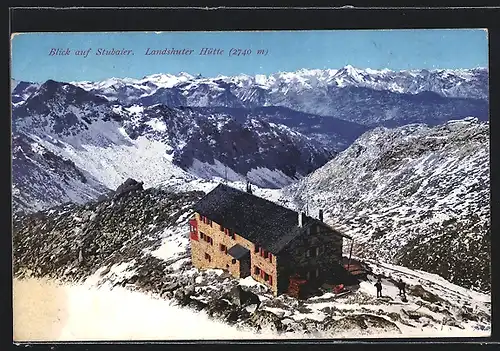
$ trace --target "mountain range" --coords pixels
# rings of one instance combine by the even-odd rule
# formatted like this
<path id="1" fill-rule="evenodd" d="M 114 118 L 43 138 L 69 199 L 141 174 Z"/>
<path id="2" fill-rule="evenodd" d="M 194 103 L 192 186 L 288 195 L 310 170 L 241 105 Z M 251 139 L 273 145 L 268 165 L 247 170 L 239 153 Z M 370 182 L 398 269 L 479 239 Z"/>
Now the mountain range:
<path id="1" fill-rule="evenodd" d="M 421 124 L 415 124 L 391 129 L 380 127 L 366 133 L 358 139 L 347 149 L 323 166 L 301 180 L 282 189 L 283 194 L 282 201 L 286 206 L 309 211 L 313 215 L 323 208 L 326 222 L 348 232 L 354 239 L 353 254 L 437 274 L 459 285 L 477 289 L 490 290 L 490 203 L 489 124 L 470 118 L 431 127 Z M 350 243 L 345 247 L 350 250 Z"/>
<path id="2" fill-rule="evenodd" d="M 379 126 L 394 127 L 416 122 L 434 126 L 450 120 L 473 116 L 483 121 L 488 120 L 487 69 L 418 71 L 362 70 L 347 66 L 339 70 L 303 70 L 265 75 L 205 78 L 182 73 L 177 75 L 157 74 L 138 79 L 110 79 L 99 82 L 59 82 L 52 80 L 41 83 L 11 81 L 13 109 L 12 114 L 12 129 L 17 148 L 13 148 L 14 188 L 23 192 L 23 199 L 18 195 L 13 196 L 17 207 L 30 211 L 66 201 L 83 202 L 115 188 L 127 178 L 141 179 L 148 186 L 178 184 L 202 178 L 235 181 L 249 180 L 255 185 L 265 188 L 280 188 L 297 181 L 325 164 L 348 147 L 363 134 Z M 25 186 L 28 174 L 31 186 Z M 42 196 L 45 188 L 51 196 Z M 30 197 L 36 205 L 29 205 Z"/>
<path id="3" fill-rule="evenodd" d="M 99 82 L 12 82 L 12 140 L 13 266 L 15 277 L 50 277 L 73 283 L 84 281 L 132 287 L 208 313 L 231 323 L 260 330 L 270 323 L 277 330 L 336 337 L 347 330 L 379 336 L 388 330 L 395 334 L 430 332 L 435 334 L 490 330 L 491 254 L 488 97 L 488 74 L 487 69 L 415 71 L 363 70 L 348 66 L 338 70 L 302 70 L 268 75 L 205 78 L 186 74 L 157 74 L 138 79 L 110 79 Z M 236 280 L 221 272 L 200 271 L 191 266 L 189 238 L 185 233 L 193 204 L 226 178 L 229 185 L 243 189 L 247 180 L 252 183 L 253 194 L 314 217 L 323 209 L 325 222 L 354 238 L 344 241 L 344 255 L 363 261 L 369 273 L 357 290 L 339 297 L 329 293 L 302 302 L 282 295 L 276 299 L 254 280 Z M 233 287 L 247 285 L 260 303 L 252 310 L 231 304 Z M 394 282 L 399 279 L 406 281 L 408 302 L 400 302 Z M 374 283 L 381 276 L 386 300 L 374 297 Z M 122 184 L 134 184 L 128 177 L 144 183 L 127 190 Z"/>

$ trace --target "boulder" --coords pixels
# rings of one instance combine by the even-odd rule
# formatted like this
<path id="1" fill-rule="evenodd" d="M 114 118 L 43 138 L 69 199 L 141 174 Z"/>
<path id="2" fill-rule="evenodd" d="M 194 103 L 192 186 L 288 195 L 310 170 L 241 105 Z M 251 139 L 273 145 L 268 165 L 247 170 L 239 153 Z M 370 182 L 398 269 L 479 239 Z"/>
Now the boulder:
<path id="1" fill-rule="evenodd" d="M 350 315 L 338 320 L 330 319 L 324 323 L 324 329 L 328 331 L 336 333 L 340 332 L 340 333 L 348 331 L 358 331 L 365 334 L 370 334 L 375 333 L 378 331 L 389 331 L 401 333 L 399 327 L 393 322 L 385 318 L 379 316 L 367 314 L 357 314 L 355 315 Z"/>
<path id="2" fill-rule="evenodd" d="M 133 191 L 139 190 L 143 191 L 143 182 L 138 182 L 132 178 L 128 178 L 127 180 L 118 187 L 114 194 L 114 198 L 116 199 L 120 197 L 124 194 Z"/>
<path id="3" fill-rule="evenodd" d="M 215 299 L 217 300 L 212 300 L 208 305 L 208 307 L 207 312 L 209 316 L 218 317 L 224 319 L 228 317 L 231 312 L 235 310 L 234 306 L 233 306 L 225 300 L 221 299 Z"/>
<path id="4" fill-rule="evenodd" d="M 477 321 L 479 320 L 479 316 L 477 314 L 473 313 L 473 310 L 472 309 L 465 306 L 459 311 L 458 316 L 459 318 L 464 321 L 470 320 L 471 321 Z"/>
<path id="5" fill-rule="evenodd" d="M 177 282 L 172 282 L 165 285 L 162 290 L 164 293 L 169 292 L 171 292 L 179 288 L 180 286 L 181 285 Z"/>
<path id="6" fill-rule="evenodd" d="M 97 199 L 97 202 L 100 203 L 104 201 L 108 200 L 108 196 L 105 194 L 100 195 Z"/>
<path id="7" fill-rule="evenodd" d="M 196 299 L 193 299 L 191 298 L 188 305 L 189 306 L 195 309 L 195 310 L 200 311 L 206 308 L 207 306 L 207 304 L 203 302 Z"/>
<path id="8" fill-rule="evenodd" d="M 248 320 L 249 324 L 259 330 L 264 329 L 270 329 L 271 331 L 275 331 L 280 332 L 284 330 L 283 325 L 280 318 L 273 313 L 269 311 L 265 310 L 257 310 Z"/>
<path id="9" fill-rule="evenodd" d="M 408 289 L 410 294 L 414 296 L 416 296 L 422 298 L 422 299 L 432 303 L 442 302 L 444 300 L 442 299 L 436 295 L 426 290 L 420 285 L 416 285 L 414 286 L 410 286 Z"/>
<path id="10" fill-rule="evenodd" d="M 260 303 L 260 300 L 257 295 L 249 291 L 244 290 L 240 285 L 236 285 L 227 293 L 222 297 L 228 300 L 232 303 L 237 306 L 245 306 L 253 304 L 257 304 L 257 307 Z"/>

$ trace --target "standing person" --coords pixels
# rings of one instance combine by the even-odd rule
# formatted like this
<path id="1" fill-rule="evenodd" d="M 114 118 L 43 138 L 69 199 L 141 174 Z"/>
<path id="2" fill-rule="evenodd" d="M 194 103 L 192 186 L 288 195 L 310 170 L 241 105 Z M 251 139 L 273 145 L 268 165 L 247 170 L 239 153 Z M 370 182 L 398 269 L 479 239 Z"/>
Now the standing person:
<path id="1" fill-rule="evenodd" d="M 375 286 L 377 290 L 377 298 L 380 297 L 382 297 L 382 289 L 381 278 L 379 277 L 375 285 Z"/>
<path id="2" fill-rule="evenodd" d="M 403 297 L 403 299 L 406 299 L 405 287 L 406 285 L 400 277 L 398 284 L 399 291 L 399 295 Z"/>

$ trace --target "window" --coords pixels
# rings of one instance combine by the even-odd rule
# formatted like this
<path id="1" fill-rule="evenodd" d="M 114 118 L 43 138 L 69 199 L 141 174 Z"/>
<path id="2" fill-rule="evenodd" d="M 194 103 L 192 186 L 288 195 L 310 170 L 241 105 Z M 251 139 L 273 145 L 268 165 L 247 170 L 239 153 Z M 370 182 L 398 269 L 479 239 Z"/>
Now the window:
<path id="1" fill-rule="evenodd" d="M 315 257 L 319 255 L 319 247 L 314 247 L 316 248 L 311 248 L 306 251 L 306 257 Z"/>
<path id="2" fill-rule="evenodd" d="M 259 267 L 255 266 L 254 267 L 254 274 L 256 275 L 260 275 L 261 270 L 260 269 Z"/>
<path id="3" fill-rule="evenodd" d="M 266 273 L 264 273 L 264 279 L 266 282 L 269 281 L 270 276 Z"/>
<path id="4" fill-rule="evenodd" d="M 229 236 L 234 240 L 235 238 L 235 233 L 230 230 L 231 229 L 225 228 L 224 230 L 225 234 Z"/>
<path id="5" fill-rule="evenodd" d="M 200 213 L 198 216 L 200 221 L 203 221 L 203 217 Z"/>
<path id="6" fill-rule="evenodd" d="M 222 251 L 227 253 L 227 247 L 225 245 L 221 244 L 220 245 L 220 251 Z"/>
<path id="7" fill-rule="evenodd" d="M 260 249 L 260 248 L 259 244 L 255 244 L 254 247 L 254 253 L 258 253 Z"/>
<path id="8" fill-rule="evenodd" d="M 212 220 L 208 219 L 208 223 L 212 228 Z"/>
<path id="9" fill-rule="evenodd" d="M 207 253 L 205 253 L 205 259 L 209 261 L 210 263 L 211 261 L 211 256 Z"/>
<path id="10" fill-rule="evenodd" d="M 272 287 L 272 276 L 269 276 L 269 283 Z"/>
<path id="11" fill-rule="evenodd" d="M 221 224 L 220 227 L 220 231 L 224 231 L 224 228 Z"/>
<path id="12" fill-rule="evenodd" d="M 264 258 L 268 258 L 269 254 L 268 252 L 264 250 L 263 252 L 263 256 Z"/>
<path id="13" fill-rule="evenodd" d="M 269 260 L 272 264 L 272 255 L 273 254 L 269 253 Z"/>
<path id="14" fill-rule="evenodd" d="M 202 232 L 200 232 L 200 237 L 206 242 L 211 244 L 212 246 L 213 244 L 213 239 Z"/>
<path id="15" fill-rule="evenodd" d="M 236 264 L 236 259 L 232 259 L 232 264 Z"/>
<path id="16" fill-rule="evenodd" d="M 229 265 L 227 263 L 226 265 L 226 269 L 229 269 Z"/>

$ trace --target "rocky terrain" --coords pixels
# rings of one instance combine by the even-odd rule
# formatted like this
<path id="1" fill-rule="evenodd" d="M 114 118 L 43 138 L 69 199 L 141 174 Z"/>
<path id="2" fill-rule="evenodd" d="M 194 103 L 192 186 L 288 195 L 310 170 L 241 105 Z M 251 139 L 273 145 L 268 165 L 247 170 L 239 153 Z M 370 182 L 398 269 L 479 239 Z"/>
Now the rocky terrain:
<path id="1" fill-rule="evenodd" d="M 13 208 L 14 212 L 13 257 L 15 279 L 46 278 L 76 284 L 118 287 L 145 292 L 187 308 L 206 311 L 210 316 L 239 327 L 273 331 L 282 335 L 314 337 L 356 337 L 374 335 L 441 335 L 488 334 L 490 329 L 490 196 L 487 73 L 486 69 L 417 71 L 361 70 L 348 66 L 338 70 L 304 70 L 267 76 L 193 77 L 188 74 L 147 76 L 143 79 L 112 79 L 101 82 L 12 82 L 12 124 Z M 187 225 L 191 206 L 227 176 L 231 185 L 242 188 L 248 178 L 255 186 L 254 194 L 313 216 L 323 208 L 326 222 L 354 237 L 353 254 L 368 265 L 369 276 L 340 297 L 328 292 L 300 301 L 285 296 L 273 297 L 265 287 L 248 278 L 237 281 L 221 270 L 198 271 L 191 264 Z M 393 282 L 401 277 L 408 283 L 408 302 L 401 301 Z M 381 276 L 387 297 L 376 299 L 373 282 Z M 352 242 L 343 244 L 347 254 Z"/>
<path id="2" fill-rule="evenodd" d="M 86 187 L 96 189 L 96 194 L 107 188 L 115 188 L 130 176 L 144 180 L 146 186 L 153 186 L 169 181 L 222 178 L 243 181 L 247 179 L 262 187 L 275 188 L 281 187 L 309 173 L 329 160 L 339 148 L 347 146 L 363 129 L 358 128 L 354 134 L 338 134 L 327 144 L 315 140 L 315 135 L 308 136 L 283 124 L 274 123 L 272 117 L 259 119 L 251 113 L 237 119 L 227 112 L 197 111 L 187 108 L 171 108 L 164 105 L 156 105 L 151 107 L 118 105 L 73 85 L 50 80 L 41 85 L 23 103 L 13 109 L 12 128 L 16 146 L 23 140 L 24 155 L 18 147 L 13 152 L 14 186 L 23 190 L 24 201 L 16 201 L 16 207 L 28 211 L 41 209 L 73 199 L 78 203 L 78 197 L 88 199 L 89 190 L 82 190 L 80 183 L 61 184 L 60 175 L 49 176 L 45 161 L 27 157 L 26 150 L 35 148 L 53 156 L 51 169 L 66 169 L 65 160 L 90 180 Z M 38 201 L 41 195 L 34 189 L 47 189 L 47 202 Z M 27 173 L 32 184 L 28 187 L 20 182 L 25 180 Z M 54 203 L 52 194 L 58 194 L 60 203 Z M 294 123 L 303 117 L 299 114 Z"/>
<path id="3" fill-rule="evenodd" d="M 93 181 L 91 186 L 83 186 L 78 182 L 60 181 L 60 175 L 49 176 L 42 168 L 45 162 L 31 161 L 16 161 L 14 186 L 24 191 L 23 198 L 15 197 L 16 209 L 27 211 L 43 209 L 56 204 L 54 194 L 61 194 L 61 201 L 87 199 L 92 189 L 115 188 L 129 177 L 141 179 L 147 187 L 170 182 L 177 184 L 182 180 L 190 182 L 198 178 L 212 180 L 226 178 L 231 181 L 249 181 L 260 187 L 277 189 L 295 182 L 322 166 L 339 152 L 343 151 L 365 132 L 379 126 L 393 127 L 414 123 L 424 123 L 430 126 L 439 125 L 453 119 L 473 116 L 483 121 L 488 120 L 488 73 L 487 69 L 398 71 L 362 69 L 347 66 L 337 70 L 300 70 L 296 72 L 281 72 L 269 76 L 195 77 L 186 73 L 150 75 L 141 79 L 113 78 L 99 82 L 27 82 L 11 80 L 13 137 L 29 141 L 31 147 L 45 149 L 55 156 L 52 163 L 65 169 L 62 159 L 71 162 L 77 170 Z M 28 173 L 39 174 L 30 178 L 34 186 L 28 187 L 18 183 Z M 47 188 L 47 202 L 40 201 L 39 189 Z"/>
<path id="4" fill-rule="evenodd" d="M 95 199 L 100 195 L 110 190 L 85 171 L 77 167 L 71 160 L 63 158 L 53 153 L 23 133 L 20 133 L 12 138 L 12 167 L 13 183 L 12 194 L 13 212 L 35 212 L 41 208 L 49 208 L 63 203 L 72 202 L 81 204 Z"/>
<path id="5" fill-rule="evenodd" d="M 483 291 L 490 291 L 490 202 L 489 125 L 471 118 L 458 121 L 452 121 L 432 128 L 424 125 L 410 125 L 394 129 L 378 128 L 366 133 L 337 157 L 305 178 L 282 190 L 289 207 L 308 209 L 313 215 L 322 207 L 325 212 L 325 221 L 341 228 L 355 238 L 354 253 L 361 257 L 371 258 L 437 274 L 459 285 Z"/>
<path id="6" fill-rule="evenodd" d="M 31 277 L 51 278 L 70 283 L 84 282 L 95 285 L 121 286 L 129 289 L 151 293 L 161 298 L 177 301 L 178 306 L 205 311 L 212 317 L 230 324 L 255 330 L 269 330 L 292 336 L 298 333 L 307 337 L 357 337 L 378 334 L 397 336 L 408 333 L 433 333 L 445 335 L 457 335 L 461 333 L 489 333 L 489 296 L 472 292 L 435 277 L 393 266 L 388 267 L 375 263 L 369 263 L 371 274 L 348 294 L 340 297 L 330 293 L 300 301 L 286 296 L 273 297 L 266 287 L 248 278 L 237 280 L 220 270 L 198 271 L 191 264 L 187 228 L 191 205 L 202 196 L 203 192 L 174 193 L 154 188 L 144 189 L 141 183 L 129 180 L 115 191 L 101 197 L 99 202 L 91 202 L 84 205 L 68 204 L 33 214 L 15 216 L 13 237 L 14 277 L 20 279 Z M 393 281 L 402 276 L 408 284 L 408 303 L 403 303 L 397 296 Z M 376 276 L 382 277 L 387 298 L 375 299 L 373 283 Z"/>

